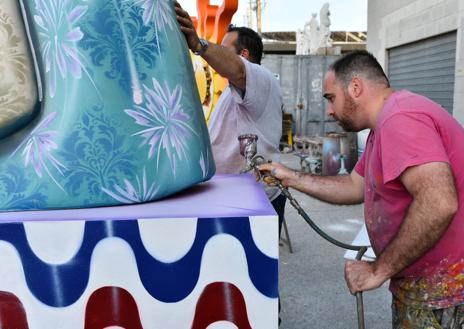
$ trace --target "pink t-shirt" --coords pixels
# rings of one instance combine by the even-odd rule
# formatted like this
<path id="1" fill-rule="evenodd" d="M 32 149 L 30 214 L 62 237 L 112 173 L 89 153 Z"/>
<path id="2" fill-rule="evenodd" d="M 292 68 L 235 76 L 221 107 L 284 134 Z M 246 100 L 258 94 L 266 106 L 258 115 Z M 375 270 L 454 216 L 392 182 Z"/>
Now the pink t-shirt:
<path id="1" fill-rule="evenodd" d="M 371 131 L 367 141 L 365 151 L 355 168 L 356 172 L 364 177 L 365 221 L 375 254 L 380 255 L 394 237 L 403 221 L 412 198 L 399 179 L 404 170 L 411 166 L 434 162 L 444 162 L 451 165 L 459 198 L 459 209 L 452 222 L 438 243 L 417 261 L 392 278 L 390 289 L 395 296 L 406 303 L 424 307 L 442 308 L 464 303 L 464 129 L 456 120 L 437 104 L 422 96 L 403 90 L 394 93 L 388 98 L 380 115 L 375 129 Z"/>

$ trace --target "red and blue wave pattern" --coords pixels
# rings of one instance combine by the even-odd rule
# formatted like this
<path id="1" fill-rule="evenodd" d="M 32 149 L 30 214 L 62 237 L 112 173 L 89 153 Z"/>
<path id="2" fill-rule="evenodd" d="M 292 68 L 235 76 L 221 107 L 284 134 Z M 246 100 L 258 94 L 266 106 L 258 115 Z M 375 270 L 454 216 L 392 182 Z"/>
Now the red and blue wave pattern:
<path id="1" fill-rule="evenodd" d="M 251 233 L 249 217 L 237 217 L 233 218 L 198 218 L 196 235 L 190 250 L 179 260 L 169 263 L 159 261 L 150 254 L 143 245 L 137 220 L 106 221 L 86 221 L 82 243 L 74 257 L 65 263 L 59 264 L 50 264 L 43 261 L 35 254 L 28 242 L 23 223 L 5 223 L 0 226 L 0 240 L 10 243 L 17 251 L 20 258 L 28 288 L 34 296 L 44 304 L 54 307 L 66 307 L 77 301 L 85 290 L 88 284 L 92 253 L 96 245 L 105 238 L 116 237 L 126 241 L 133 251 L 140 280 L 146 290 L 153 298 L 166 303 L 176 303 L 187 297 L 197 285 L 200 271 L 203 251 L 207 242 L 216 235 L 227 234 L 232 236 L 239 240 L 245 252 L 249 278 L 258 291 L 268 298 L 277 298 L 278 292 L 277 284 L 278 268 L 278 260 L 265 255 L 256 245 Z"/>

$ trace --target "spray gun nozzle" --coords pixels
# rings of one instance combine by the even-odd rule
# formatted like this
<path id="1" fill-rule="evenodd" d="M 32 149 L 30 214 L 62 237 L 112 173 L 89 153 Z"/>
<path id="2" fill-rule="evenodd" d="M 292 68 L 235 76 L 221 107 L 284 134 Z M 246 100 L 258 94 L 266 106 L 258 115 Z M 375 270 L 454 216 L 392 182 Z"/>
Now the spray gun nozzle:
<path id="1" fill-rule="evenodd" d="M 246 158 L 247 162 L 247 163 L 256 155 L 257 151 L 257 144 L 258 136 L 254 134 L 243 134 L 238 137 L 240 148 L 240 154 Z"/>

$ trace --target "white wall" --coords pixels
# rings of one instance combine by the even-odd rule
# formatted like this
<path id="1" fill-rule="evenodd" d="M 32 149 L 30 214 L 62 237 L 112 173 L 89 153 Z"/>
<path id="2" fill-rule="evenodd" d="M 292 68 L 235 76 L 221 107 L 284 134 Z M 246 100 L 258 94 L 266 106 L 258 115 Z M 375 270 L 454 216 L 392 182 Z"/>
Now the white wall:
<path id="1" fill-rule="evenodd" d="M 456 78 L 455 82 L 453 115 L 464 125 L 464 0 L 368 0 L 368 28 L 367 49 L 376 56 L 382 66 L 387 70 L 387 49 L 452 31 L 457 31 Z"/>

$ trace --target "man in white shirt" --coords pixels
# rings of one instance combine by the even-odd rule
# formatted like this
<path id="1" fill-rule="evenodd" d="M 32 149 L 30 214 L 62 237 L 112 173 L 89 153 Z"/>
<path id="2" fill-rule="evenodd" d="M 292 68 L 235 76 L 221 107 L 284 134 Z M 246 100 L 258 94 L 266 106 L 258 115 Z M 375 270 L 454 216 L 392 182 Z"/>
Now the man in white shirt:
<path id="1" fill-rule="evenodd" d="M 251 133 L 258 135 L 258 153 L 268 160 L 279 161 L 279 144 L 282 132 L 282 96 L 279 84 L 270 71 L 260 65 L 263 51 L 263 46 L 261 38 L 256 32 L 248 28 L 230 26 L 220 46 L 199 38 L 189 15 L 176 1 L 175 6 L 178 21 L 187 41 L 189 47 L 195 54 L 199 55 L 224 78 L 228 79 L 229 85 L 222 94 L 211 117 L 209 124 L 209 131 L 216 167 L 218 173 L 239 173 L 245 166 L 245 161 L 239 152 L 238 136 L 245 133 Z M 282 224 L 286 199 L 276 187 L 263 186 L 279 217 L 279 233 Z"/>

